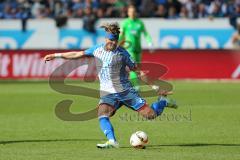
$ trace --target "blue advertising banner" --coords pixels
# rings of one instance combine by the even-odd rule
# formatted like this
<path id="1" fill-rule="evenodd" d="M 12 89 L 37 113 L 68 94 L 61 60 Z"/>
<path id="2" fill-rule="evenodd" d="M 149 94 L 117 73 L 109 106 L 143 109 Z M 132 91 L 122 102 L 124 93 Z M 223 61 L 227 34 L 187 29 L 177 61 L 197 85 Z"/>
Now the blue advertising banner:
<path id="1" fill-rule="evenodd" d="M 21 32 L 21 26 L 18 20 L 0 20 L 0 49 L 83 49 L 88 48 L 96 44 L 104 42 L 105 32 L 100 26 L 105 23 L 117 22 L 121 25 L 122 19 L 100 19 L 96 27 L 96 33 L 87 32 L 86 30 L 82 29 L 82 19 L 69 19 L 67 25 L 62 28 L 57 28 L 53 19 L 38 20 L 34 20 L 29 20 L 26 32 Z M 215 19 L 211 21 L 209 19 L 187 20 L 180 19 L 175 21 L 155 18 L 151 19 L 142 19 L 146 29 L 152 38 L 153 42 L 153 46 L 149 47 L 143 35 L 142 36 L 142 48 L 145 49 L 230 49 L 234 47 L 231 40 L 234 30 L 229 23 L 228 19 Z"/>
<path id="2" fill-rule="evenodd" d="M 34 30 L 29 30 L 25 32 L 23 32 L 20 30 L 0 30 L 0 44 L 1 48 L 6 49 L 19 49 L 23 48 L 24 44 L 28 41 L 33 34 L 34 32 Z"/>
<path id="3" fill-rule="evenodd" d="M 234 31 L 233 29 L 183 29 L 179 29 L 175 28 L 177 29 L 160 29 L 159 32 L 159 43 L 160 47 L 168 48 L 173 49 L 189 48 L 196 49 L 213 49 L 211 48 L 219 49 L 223 49 L 229 42 Z"/>

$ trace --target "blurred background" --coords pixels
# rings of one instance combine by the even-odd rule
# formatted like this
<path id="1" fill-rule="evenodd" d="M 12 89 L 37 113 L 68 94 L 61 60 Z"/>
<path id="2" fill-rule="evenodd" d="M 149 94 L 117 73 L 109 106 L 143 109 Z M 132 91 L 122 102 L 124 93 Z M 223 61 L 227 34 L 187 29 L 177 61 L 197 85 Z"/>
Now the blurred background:
<path id="1" fill-rule="evenodd" d="M 192 160 L 199 159 L 222 160 L 230 159 L 239 160 L 240 134 L 240 103 L 239 99 L 240 83 L 240 0 L 0 0 L 0 138 L 0 145 L 1 159 L 15 160 L 20 159 L 28 160 L 37 159 L 115 159 L 145 159 L 149 157 L 153 159 L 179 159 Z M 161 78 L 172 84 L 174 89 L 173 98 L 177 100 L 179 106 L 177 110 L 166 109 L 159 119 L 152 121 L 133 120 L 137 113 L 130 110 L 126 107 L 122 107 L 112 119 L 118 139 L 123 148 L 106 152 L 95 149 L 95 144 L 105 140 L 99 128 L 97 119 L 84 122 L 63 121 L 54 112 L 57 104 L 64 99 L 73 100 L 70 111 L 77 114 L 91 110 L 98 104 L 99 99 L 84 96 L 59 93 L 53 90 L 48 84 L 49 76 L 65 60 L 59 59 L 45 63 L 42 58 L 47 54 L 72 50 L 83 50 L 96 44 L 104 42 L 105 32 L 99 26 L 107 22 L 118 22 L 120 25 L 127 16 L 127 8 L 130 4 L 137 8 L 137 15 L 143 22 L 154 43 L 150 47 L 142 35 L 142 41 L 143 53 L 142 62 L 154 62 L 166 66 L 168 70 Z M 95 74 L 95 68 L 90 65 L 83 65 L 70 73 L 66 72 L 73 67 L 69 65 L 58 74 L 62 76 L 68 76 L 71 80 L 66 82 L 72 84 L 95 89 L 97 94 L 98 82 L 92 83 L 81 81 L 81 78 Z M 146 151 L 135 151 L 129 145 L 129 136 L 137 130 L 142 130 L 149 134 L 149 144 Z M 81 59 L 81 64 L 93 64 L 92 58 Z M 155 97 L 145 97 L 149 104 L 157 100 L 157 93 Z M 124 121 L 124 115 L 130 115 L 129 120 Z M 156 67 L 150 69 L 157 71 Z"/>
<path id="2" fill-rule="evenodd" d="M 104 23 L 117 21 L 120 25 L 122 20 L 127 17 L 127 7 L 132 4 L 136 7 L 138 17 L 142 19 L 153 40 L 153 46 L 149 47 L 142 36 L 143 54 L 143 61 L 149 61 L 162 63 L 169 67 L 169 71 L 164 78 L 173 79 L 239 79 L 240 66 L 239 65 L 240 27 L 239 23 L 240 7 L 240 0 L 134 0 L 47 0 L 0 0 L 0 79 L 36 79 L 40 78 L 47 79 L 52 70 L 56 68 L 60 63 L 51 62 L 45 66 L 41 58 L 46 54 L 66 50 L 78 50 L 85 49 L 99 43 L 103 42 L 104 38 L 104 31 L 98 27 Z M 72 74 L 73 78 L 81 77 L 83 73 L 76 72 L 76 74 Z"/>

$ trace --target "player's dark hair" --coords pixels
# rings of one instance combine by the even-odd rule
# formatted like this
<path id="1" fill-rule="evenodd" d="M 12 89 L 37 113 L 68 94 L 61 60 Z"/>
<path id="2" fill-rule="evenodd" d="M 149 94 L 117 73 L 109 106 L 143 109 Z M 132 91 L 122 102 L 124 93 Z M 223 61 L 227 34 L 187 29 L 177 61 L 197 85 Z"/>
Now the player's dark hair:
<path id="1" fill-rule="evenodd" d="M 120 33 L 120 28 L 118 23 L 107 23 L 103 25 L 102 24 L 101 28 L 104 28 L 106 32 L 109 32 L 110 33 L 119 35 Z"/>

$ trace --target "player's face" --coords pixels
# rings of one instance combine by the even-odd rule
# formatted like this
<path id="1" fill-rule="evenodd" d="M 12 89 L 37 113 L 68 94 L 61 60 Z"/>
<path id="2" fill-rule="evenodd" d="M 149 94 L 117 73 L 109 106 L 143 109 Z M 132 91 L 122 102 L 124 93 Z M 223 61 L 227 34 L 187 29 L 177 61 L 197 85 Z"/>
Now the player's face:
<path id="1" fill-rule="evenodd" d="M 111 40 L 106 38 L 106 49 L 112 51 L 116 49 L 118 44 L 118 41 L 116 40 Z"/>
<path id="2" fill-rule="evenodd" d="M 131 18 L 135 18 L 136 17 L 136 13 L 135 8 L 129 8 L 128 11 L 128 16 Z"/>

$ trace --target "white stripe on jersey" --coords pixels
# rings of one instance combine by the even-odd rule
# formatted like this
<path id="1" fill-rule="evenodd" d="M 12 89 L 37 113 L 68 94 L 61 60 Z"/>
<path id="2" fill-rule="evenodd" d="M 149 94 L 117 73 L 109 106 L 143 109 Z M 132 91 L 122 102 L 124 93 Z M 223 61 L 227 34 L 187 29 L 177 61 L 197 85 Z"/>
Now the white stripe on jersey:
<path id="1" fill-rule="evenodd" d="M 121 79 L 122 78 L 123 79 L 127 77 L 126 74 L 124 63 L 122 60 L 123 56 L 123 54 L 117 49 L 114 51 L 107 51 L 104 49 L 104 45 L 95 50 L 93 54 L 96 59 L 97 63 L 97 69 L 98 75 L 100 82 L 100 90 L 104 92 L 104 94 L 118 93 L 126 90 L 129 88 L 123 87 L 127 85 L 126 84 L 122 84 Z M 123 69 L 121 70 L 122 67 L 124 67 L 124 71 Z M 120 76 L 123 75 L 123 77 Z M 101 96 L 103 96 L 102 93 Z"/>

